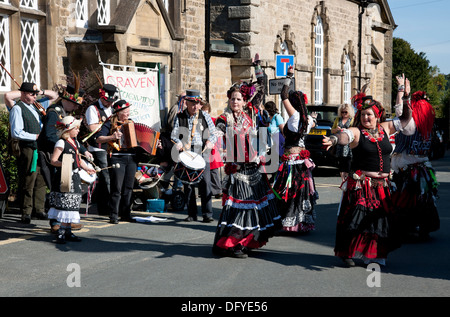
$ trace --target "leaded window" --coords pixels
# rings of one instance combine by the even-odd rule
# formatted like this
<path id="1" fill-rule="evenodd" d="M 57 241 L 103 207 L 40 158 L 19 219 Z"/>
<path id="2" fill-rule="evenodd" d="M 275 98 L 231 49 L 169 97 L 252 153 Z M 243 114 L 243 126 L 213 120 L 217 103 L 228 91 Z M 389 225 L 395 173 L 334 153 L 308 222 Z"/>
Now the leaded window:
<path id="1" fill-rule="evenodd" d="M 83 28 L 87 28 L 88 18 L 88 5 L 87 7 L 88 1 L 86 0 L 76 0 L 76 6 L 75 10 L 76 16 L 76 26 L 79 27 Z"/>
<path id="2" fill-rule="evenodd" d="M 21 38 L 22 60 L 22 70 L 23 82 L 35 82 L 39 87 L 40 83 L 39 53 L 39 43 L 38 28 L 38 24 L 37 20 L 29 19 L 21 19 Z"/>
<path id="3" fill-rule="evenodd" d="M 37 0 L 20 0 L 20 6 L 22 7 L 34 9 L 38 9 L 38 5 Z"/>
<path id="4" fill-rule="evenodd" d="M 9 20 L 7 15 L 0 15 L 0 62 L 6 69 L 10 70 L 10 53 L 9 46 L 10 48 L 9 31 Z M 0 68 L 0 91 L 6 91 L 10 90 L 10 86 L 11 82 L 9 76 L 3 68 Z"/>
<path id="5" fill-rule="evenodd" d="M 98 9 L 97 20 L 98 24 L 101 25 L 108 25 L 110 21 L 110 0 L 97 0 Z"/>

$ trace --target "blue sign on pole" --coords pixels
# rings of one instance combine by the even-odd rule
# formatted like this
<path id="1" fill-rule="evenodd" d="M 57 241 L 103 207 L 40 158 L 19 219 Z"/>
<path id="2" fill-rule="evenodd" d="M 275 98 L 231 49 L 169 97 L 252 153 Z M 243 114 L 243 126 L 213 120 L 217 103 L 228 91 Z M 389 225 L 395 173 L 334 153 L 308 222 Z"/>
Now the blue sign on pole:
<path id="1" fill-rule="evenodd" d="M 276 76 L 279 77 L 284 77 L 287 75 L 287 71 L 289 66 L 294 65 L 294 55 L 276 55 Z"/>

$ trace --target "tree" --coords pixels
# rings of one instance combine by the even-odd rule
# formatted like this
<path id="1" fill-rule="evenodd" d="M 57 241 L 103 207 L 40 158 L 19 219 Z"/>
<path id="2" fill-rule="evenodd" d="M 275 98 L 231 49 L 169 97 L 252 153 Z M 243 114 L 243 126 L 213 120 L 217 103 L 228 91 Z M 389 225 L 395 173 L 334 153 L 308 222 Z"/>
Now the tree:
<path id="1" fill-rule="evenodd" d="M 426 53 L 421 52 L 417 54 L 408 42 L 399 38 L 393 38 L 393 52 L 392 56 L 393 60 L 393 65 L 392 99 L 395 103 L 397 91 L 397 83 L 395 76 L 399 75 L 404 73 L 407 78 L 411 81 L 411 91 L 419 91 L 417 90 L 427 91 L 429 83 L 432 77 L 431 73 L 432 69 L 429 62 L 426 57 Z"/>
<path id="2" fill-rule="evenodd" d="M 435 66 L 431 68 L 431 78 L 427 86 L 426 91 L 428 96 L 431 103 L 435 109 L 436 113 L 436 117 L 440 118 L 444 117 L 444 108 L 443 104 L 446 93 L 447 80 L 445 75 L 440 73 L 438 67 Z"/>

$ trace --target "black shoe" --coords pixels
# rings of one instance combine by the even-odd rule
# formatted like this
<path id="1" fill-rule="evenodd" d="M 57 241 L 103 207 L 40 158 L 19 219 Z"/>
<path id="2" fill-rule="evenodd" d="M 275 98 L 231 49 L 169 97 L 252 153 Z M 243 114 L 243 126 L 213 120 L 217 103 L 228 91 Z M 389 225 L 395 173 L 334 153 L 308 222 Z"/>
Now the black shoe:
<path id="1" fill-rule="evenodd" d="M 203 218 L 203 222 L 205 223 L 209 223 L 214 221 L 215 220 L 211 217 L 206 216 L 206 217 Z"/>
<path id="2" fill-rule="evenodd" d="M 247 254 L 242 251 L 244 250 L 239 249 L 238 250 L 234 250 L 233 255 L 234 257 L 239 258 L 247 258 L 248 256 Z"/>
<path id="3" fill-rule="evenodd" d="M 59 244 L 65 244 L 66 242 L 65 237 L 67 237 L 63 234 L 58 234 L 58 235 L 56 239 L 56 243 Z"/>
<path id="4" fill-rule="evenodd" d="M 355 265 L 354 261 L 350 258 L 347 258 L 343 257 L 341 258 L 344 263 L 347 267 L 355 267 Z"/>
<path id="5" fill-rule="evenodd" d="M 44 213 L 37 213 L 31 217 L 34 219 L 39 220 L 47 220 L 48 218 L 48 216 L 46 212 L 42 212 Z"/>
<path id="6" fill-rule="evenodd" d="M 196 218 L 189 216 L 188 217 L 184 219 L 184 221 L 189 222 L 197 221 L 197 218 Z"/>
<path id="7" fill-rule="evenodd" d="M 82 239 L 72 233 L 71 234 L 67 234 L 65 235 L 65 239 L 66 241 L 77 242 L 81 242 L 82 240 Z"/>
<path id="8" fill-rule="evenodd" d="M 30 224 L 31 222 L 31 218 L 27 217 L 25 217 L 21 219 L 20 222 L 24 224 Z"/>
<path id="9" fill-rule="evenodd" d="M 110 222 L 112 224 L 118 224 L 119 223 L 118 219 L 110 219 L 109 223 Z"/>

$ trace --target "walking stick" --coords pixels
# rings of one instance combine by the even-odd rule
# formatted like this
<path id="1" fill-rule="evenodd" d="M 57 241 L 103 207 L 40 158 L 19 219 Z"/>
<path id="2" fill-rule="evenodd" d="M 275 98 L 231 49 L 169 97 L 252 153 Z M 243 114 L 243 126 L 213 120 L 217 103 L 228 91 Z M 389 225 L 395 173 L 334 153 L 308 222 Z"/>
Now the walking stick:
<path id="1" fill-rule="evenodd" d="M 46 112 L 44 108 L 41 104 L 36 101 L 35 100 L 34 104 L 39 111 L 45 116 L 46 114 Z M 20 89 L 20 85 L 16 80 L 4 66 L 1 62 L 0 65 L 15 83 Z"/>

